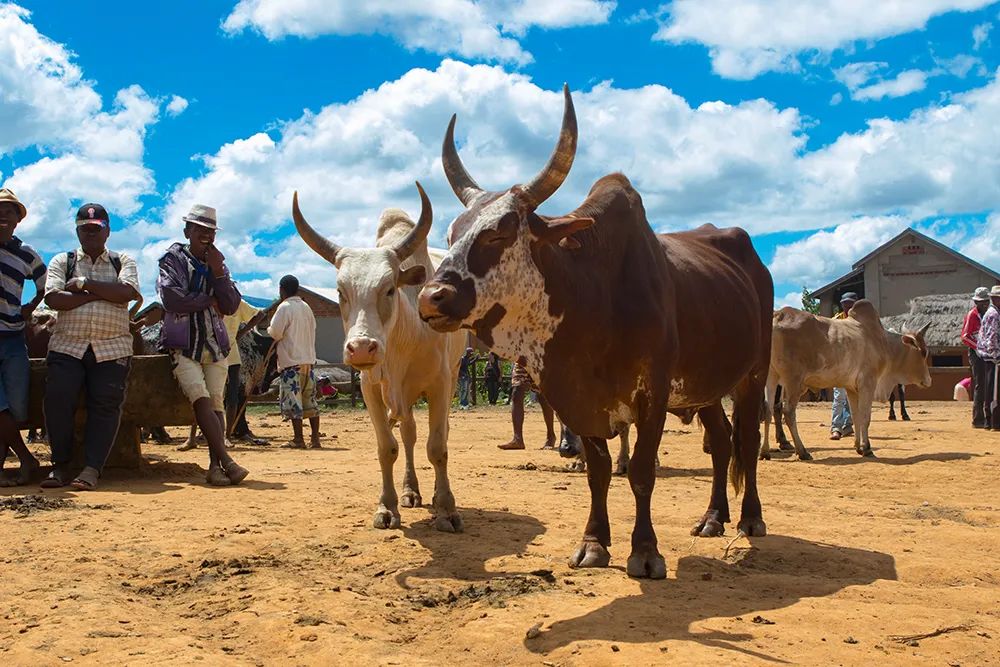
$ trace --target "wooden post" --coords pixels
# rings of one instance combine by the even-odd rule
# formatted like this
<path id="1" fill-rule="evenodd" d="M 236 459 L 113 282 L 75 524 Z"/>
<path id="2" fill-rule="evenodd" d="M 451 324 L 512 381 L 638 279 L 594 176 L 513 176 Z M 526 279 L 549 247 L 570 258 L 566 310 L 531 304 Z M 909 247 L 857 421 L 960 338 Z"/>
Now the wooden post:
<path id="1" fill-rule="evenodd" d="M 473 406 L 477 406 L 477 376 L 478 356 L 474 357 L 470 365 L 470 382 L 471 402 Z"/>

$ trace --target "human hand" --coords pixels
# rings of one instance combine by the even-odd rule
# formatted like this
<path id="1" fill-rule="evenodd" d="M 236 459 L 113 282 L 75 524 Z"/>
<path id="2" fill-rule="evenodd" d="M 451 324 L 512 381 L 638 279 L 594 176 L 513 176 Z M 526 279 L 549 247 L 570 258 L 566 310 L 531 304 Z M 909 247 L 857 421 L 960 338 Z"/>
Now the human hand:
<path id="1" fill-rule="evenodd" d="M 84 287 L 86 278 L 80 277 L 75 277 L 68 281 L 65 286 L 66 291 L 73 293 L 79 293 L 84 291 Z"/>
<path id="2" fill-rule="evenodd" d="M 224 270 L 224 263 L 225 257 L 218 249 L 215 243 L 208 245 L 206 253 L 206 263 L 212 271 L 213 275 L 218 276 L 222 274 Z"/>

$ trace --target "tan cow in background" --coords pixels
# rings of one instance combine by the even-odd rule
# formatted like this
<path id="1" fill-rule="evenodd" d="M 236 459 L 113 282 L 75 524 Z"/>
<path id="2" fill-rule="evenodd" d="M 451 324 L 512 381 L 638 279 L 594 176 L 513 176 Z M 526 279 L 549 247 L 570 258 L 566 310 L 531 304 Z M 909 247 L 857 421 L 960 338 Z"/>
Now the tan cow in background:
<path id="1" fill-rule="evenodd" d="M 769 459 L 769 427 L 777 385 L 782 386 L 783 404 L 782 411 L 791 432 L 798 457 L 804 461 L 812 458 L 804 446 L 798 431 L 795 411 L 799 399 L 806 390 L 839 387 L 845 388 L 855 425 L 855 450 L 863 456 L 873 456 L 869 435 L 872 403 L 875 399 L 884 400 L 897 384 L 917 384 L 923 387 L 930 386 L 931 380 L 927 362 L 928 351 L 924 338 L 927 326 L 915 333 L 896 334 L 885 330 L 873 305 L 868 300 L 860 300 L 854 305 L 846 319 L 835 320 L 787 307 L 774 313 L 770 369 L 765 397 L 765 428 L 760 458 Z"/>

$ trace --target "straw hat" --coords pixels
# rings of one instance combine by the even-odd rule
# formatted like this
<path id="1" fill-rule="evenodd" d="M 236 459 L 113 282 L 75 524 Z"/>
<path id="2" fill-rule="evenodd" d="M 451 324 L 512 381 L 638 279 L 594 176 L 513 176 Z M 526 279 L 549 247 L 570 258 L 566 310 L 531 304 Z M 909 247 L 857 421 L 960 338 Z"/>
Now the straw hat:
<path id="1" fill-rule="evenodd" d="M 2 188 L 0 191 L 0 203 L 5 202 L 14 203 L 20 211 L 20 220 L 27 216 L 27 212 L 26 207 L 19 201 L 14 193 L 9 188 Z"/>

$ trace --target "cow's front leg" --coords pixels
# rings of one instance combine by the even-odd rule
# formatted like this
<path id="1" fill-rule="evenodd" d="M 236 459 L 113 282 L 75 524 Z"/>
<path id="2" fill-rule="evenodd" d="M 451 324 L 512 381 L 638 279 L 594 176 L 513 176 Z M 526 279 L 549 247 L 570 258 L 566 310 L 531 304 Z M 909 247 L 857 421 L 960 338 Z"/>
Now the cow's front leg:
<path id="1" fill-rule="evenodd" d="M 848 400 L 855 423 L 855 450 L 864 457 L 875 457 L 871 447 L 869 432 L 874 387 L 865 386 L 859 387 L 857 391 L 847 390 Z"/>
<path id="2" fill-rule="evenodd" d="M 611 475 L 611 460 L 606 441 L 599 438 L 580 436 L 585 455 L 586 469 L 591 496 L 591 504 L 590 513 L 581 544 L 570 560 L 570 566 L 583 568 L 596 567 L 606 567 L 610 561 L 610 553 L 608 549 L 611 543 L 607 503 L 607 498 Z"/>
<path id="3" fill-rule="evenodd" d="M 662 435 L 665 415 L 666 397 L 652 397 L 648 406 L 657 406 L 636 422 L 637 438 L 628 473 L 628 478 L 635 498 L 636 518 L 632 536 L 632 551 L 628 559 L 626 569 L 629 576 L 642 578 L 661 579 L 666 578 L 666 567 L 664 559 L 657 549 L 657 541 L 651 519 L 651 497 L 655 482 L 655 459 Z"/>
<path id="4" fill-rule="evenodd" d="M 700 410 L 698 414 L 704 430 L 704 447 L 708 448 L 712 456 L 713 468 L 712 490 L 708 509 L 691 530 L 691 535 L 705 537 L 721 537 L 725 531 L 724 524 L 730 521 L 729 507 L 726 486 L 732 449 L 732 436 L 720 403 Z"/>
<path id="5" fill-rule="evenodd" d="M 414 417 L 411 409 L 401 417 L 400 426 L 400 433 L 403 443 L 405 462 L 405 468 L 400 502 L 402 506 L 408 508 L 419 507 L 423 504 L 414 465 L 414 449 L 416 441 L 416 426 Z"/>
<path id="6" fill-rule="evenodd" d="M 905 387 L 901 384 L 898 385 L 899 397 L 900 409 L 901 417 L 903 421 L 911 421 L 910 417 L 907 412 L 905 404 Z"/>
<path id="7" fill-rule="evenodd" d="M 629 428 L 626 426 L 624 430 L 619 434 L 620 446 L 616 464 L 614 474 L 619 475 L 626 475 L 628 471 L 630 459 Z"/>
<path id="8" fill-rule="evenodd" d="M 448 455 L 447 444 L 449 429 L 449 413 L 451 392 L 446 388 L 428 397 L 429 431 L 427 446 L 427 455 L 435 471 L 435 489 L 432 505 L 433 526 L 438 530 L 445 532 L 462 532 L 465 526 L 457 510 L 454 496 L 451 490 L 447 470 Z"/>
<path id="9" fill-rule="evenodd" d="M 398 455 L 398 446 L 390 426 L 380 387 L 363 383 L 361 388 L 370 419 L 375 430 L 378 449 L 378 455 L 382 478 L 382 491 L 378 507 L 373 518 L 373 526 L 377 529 L 394 529 L 400 527 L 400 519 L 397 494 L 394 488 L 393 467 Z"/>

